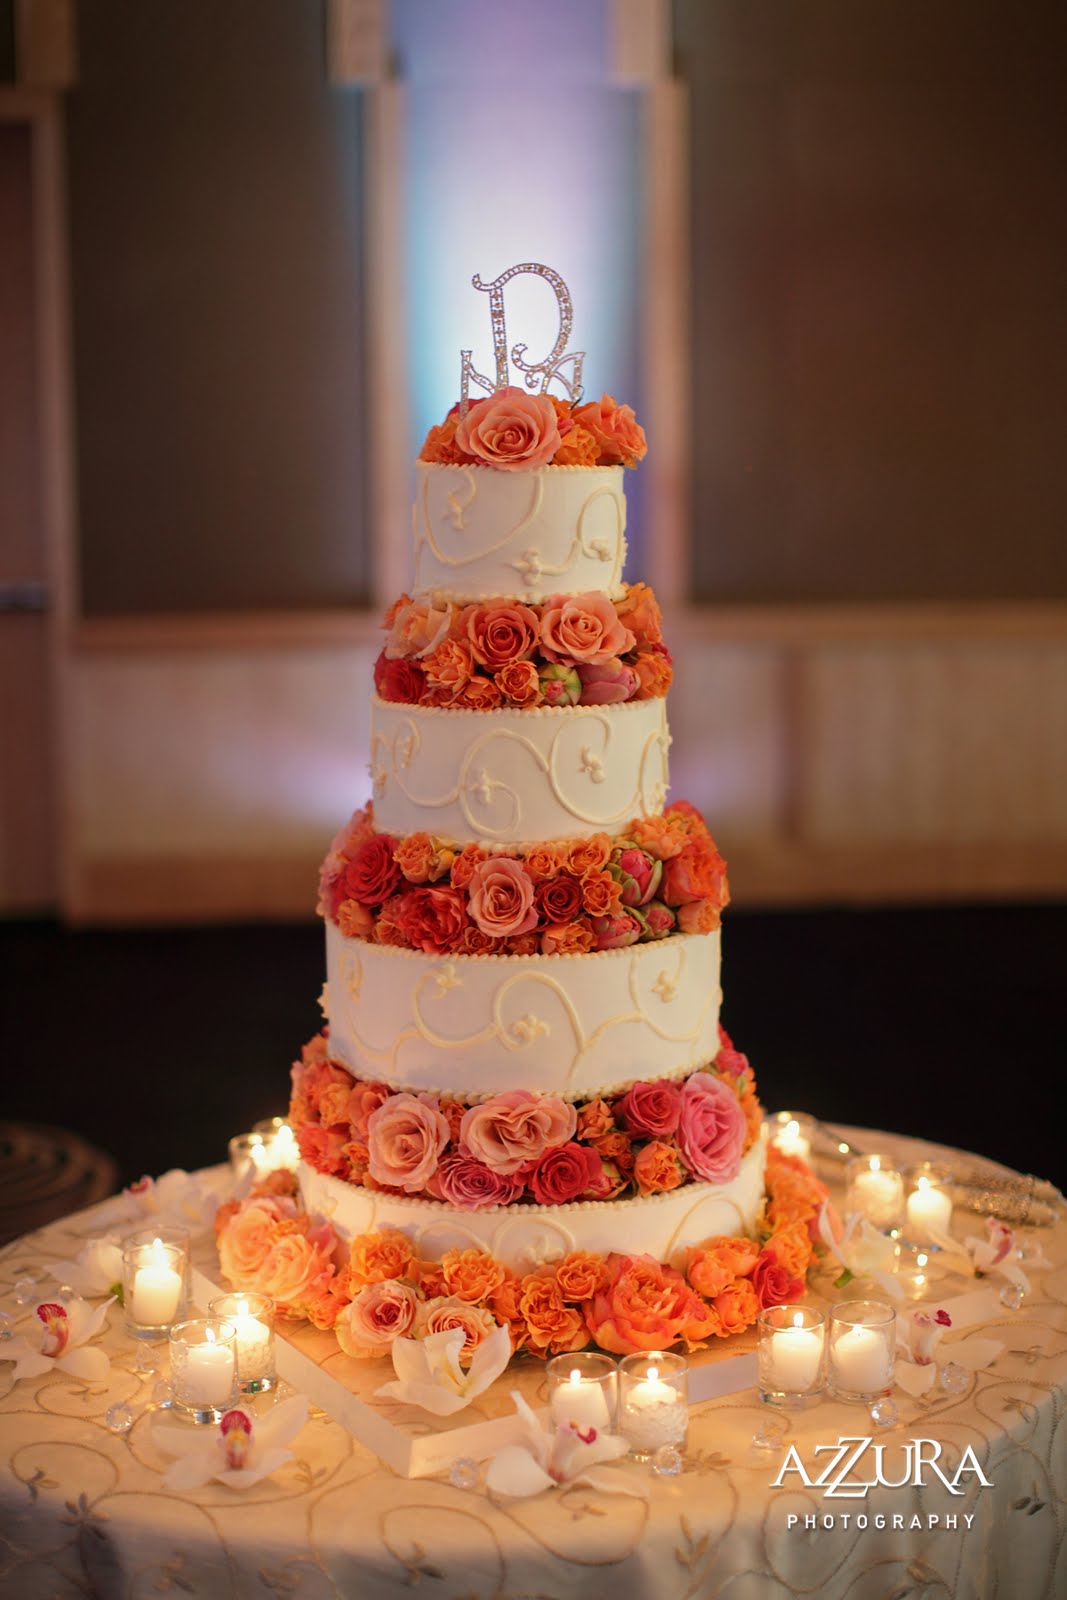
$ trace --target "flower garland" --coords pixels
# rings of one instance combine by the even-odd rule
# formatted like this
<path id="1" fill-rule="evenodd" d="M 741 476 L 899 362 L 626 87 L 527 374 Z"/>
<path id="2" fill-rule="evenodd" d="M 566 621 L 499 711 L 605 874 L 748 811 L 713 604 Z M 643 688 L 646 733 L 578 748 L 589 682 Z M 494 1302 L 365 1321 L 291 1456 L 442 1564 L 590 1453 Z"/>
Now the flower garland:
<path id="1" fill-rule="evenodd" d="M 374 831 L 373 805 L 357 810 L 333 841 L 320 870 L 318 912 L 336 923 L 344 935 L 441 955 L 520 954 L 565 955 L 620 948 L 673 934 L 714 932 L 729 898 L 726 865 L 702 817 L 687 801 L 675 801 L 661 815 L 633 818 L 620 839 L 599 832 L 583 839 L 518 847 L 510 854 L 495 854 L 474 843 L 462 846 L 422 831 L 402 838 Z"/>
<path id="2" fill-rule="evenodd" d="M 813 1229 L 827 1191 L 803 1162 L 772 1147 L 767 1152 L 767 1191 L 755 1238 L 719 1236 L 687 1249 L 680 1267 L 659 1263 L 650 1256 L 574 1251 L 528 1272 L 514 1272 L 480 1249 L 451 1249 L 437 1262 L 421 1259 L 406 1233 L 386 1226 L 342 1243 L 326 1222 L 315 1222 L 300 1211 L 292 1175 L 275 1173 L 245 1200 L 222 1207 L 217 1223 L 221 1270 L 238 1288 L 270 1293 L 286 1316 L 307 1317 L 316 1327 L 333 1330 L 344 1353 L 357 1357 L 385 1356 L 397 1337 L 421 1339 L 451 1329 L 464 1331 L 462 1362 L 468 1366 L 478 1347 L 501 1325 L 508 1328 L 513 1350 L 543 1358 L 593 1345 L 617 1355 L 684 1344 L 692 1350 L 750 1327 L 765 1306 L 799 1300 L 813 1253 Z"/>
<path id="3" fill-rule="evenodd" d="M 418 458 L 425 462 L 450 465 L 480 465 L 506 471 L 532 470 L 549 465 L 590 467 L 619 465 L 634 468 L 647 452 L 647 439 L 630 405 L 618 405 L 610 394 L 578 406 L 551 395 L 532 394 L 514 385 L 471 403 L 464 418 L 457 402 L 441 425 L 431 427 Z"/>
<path id="4" fill-rule="evenodd" d="M 744 1155 L 758 1137 L 762 1116 L 749 1063 L 720 1028 L 722 1044 L 714 1063 L 691 1074 L 684 1082 L 662 1079 L 633 1082 L 625 1091 L 572 1104 L 555 1095 L 515 1089 L 469 1105 L 461 1097 L 410 1093 L 360 1078 L 331 1058 L 325 1033 L 310 1041 L 293 1067 L 289 1116 L 302 1156 L 314 1169 L 360 1187 L 442 1201 L 462 1212 L 522 1203 L 553 1205 L 667 1192 L 694 1180 L 724 1185 L 735 1179 Z"/>
<path id="5" fill-rule="evenodd" d="M 553 596 L 536 605 L 499 599 L 462 605 L 432 596 L 416 599 L 404 593 L 386 612 L 382 625 L 389 635 L 374 668 L 375 687 L 381 699 L 401 703 L 480 710 L 610 704 L 665 697 L 673 677 L 672 655 L 663 641 L 660 608 L 649 585 L 635 582 L 615 601 L 602 591 Z"/>

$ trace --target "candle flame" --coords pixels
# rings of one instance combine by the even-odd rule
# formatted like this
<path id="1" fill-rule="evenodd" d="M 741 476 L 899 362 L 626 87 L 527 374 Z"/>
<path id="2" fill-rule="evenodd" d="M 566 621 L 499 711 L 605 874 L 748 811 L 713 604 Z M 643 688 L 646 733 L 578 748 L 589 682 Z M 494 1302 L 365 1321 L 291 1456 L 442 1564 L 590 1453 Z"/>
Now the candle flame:
<path id="1" fill-rule="evenodd" d="M 799 1135 L 800 1129 L 799 1123 L 795 1118 L 791 1118 L 785 1125 L 784 1133 L 787 1138 L 795 1138 Z"/>
<path id="2" fill-rule="evenodd" d="M 876 1172 L 880 1170 L 880 1157 L 876 1156 L 871 1156 L 869 1165 L 872 1172 Z"/>
<path id="3" fill-rule="evenodd" d="M 930 1189 L 930 1179 L 924 1175 L 919 1175 L 917 1182 L 917 1188 L 921 1191 L 926 1191 Z"/>
<path id="4" fill-rule="evenodd" d="M 795 1312 L 793 1316 L 793 1327 L 799 1329 L 803 1327 L 804 1318 L 802 1312 Z"/>
<path id="5" fill-rule="evenodd" d="M 841 1141 L 838 1145 L 839 1152 L 843 1155 L 848 1154 L 850 1147 L 847 1142 Z"/>
<path id="6" fill-rule="evenodd" d="M 237 1313 L 242 1316 L 248 1314 L 249 1308 L 247 1299 L 242 1299 L 238 1300 L 237 1309 Z"/>
<path id="7" fill-rule="evenodd" d="M 928 1256 L 924 1253 L 919 1253 L 916 1258 L 918 1267 L 925 1267 L 928 1261 Z"/>
<path id="8" fill-rule="evenodd" d="M 654 1366 L 649 1366 L 647 1370 L 647 1380 L 650 1382 L 654 1382 L 658 1380 L 658 1368 Z"/>
<path id="9" fill-rule="evenodd" d="M 214 1343 L 216 1340 L 216 1336 L 213 1329 L 208 1326 L 205 1330 L 205 1338 L 207 1343 Z"/>
<path id="10" fill-rule="evenodd" d="M 581 1374 L 579 1369 L 573 1369 L 570 1373 L 569 1380 L 572 1385 L 577 1385 L 580 1381 Z"/>

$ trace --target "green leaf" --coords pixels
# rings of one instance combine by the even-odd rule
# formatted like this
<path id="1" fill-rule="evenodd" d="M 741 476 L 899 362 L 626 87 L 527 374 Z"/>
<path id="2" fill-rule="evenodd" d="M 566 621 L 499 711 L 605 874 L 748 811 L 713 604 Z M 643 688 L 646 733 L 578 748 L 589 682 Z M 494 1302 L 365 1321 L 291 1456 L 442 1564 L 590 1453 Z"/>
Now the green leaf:
<path id="1" fill-rule="evenodd" d="M 834 1288 L 843 1289 L 852 1281 L 853 1275 L 850 1269 L 846 1268 L 834 1282 Z"/>

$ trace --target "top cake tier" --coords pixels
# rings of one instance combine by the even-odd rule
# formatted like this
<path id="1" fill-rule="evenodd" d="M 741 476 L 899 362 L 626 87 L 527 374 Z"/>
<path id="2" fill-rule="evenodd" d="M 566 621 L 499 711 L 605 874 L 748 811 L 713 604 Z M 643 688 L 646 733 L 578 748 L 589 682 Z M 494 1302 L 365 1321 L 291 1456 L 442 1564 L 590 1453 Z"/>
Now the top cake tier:
<path id="1" fill-rule="evenodd" d="M 620 593 L 626 550 L 626 511 L 622 466 L 551 466 L 511 473 L 482 465 L 446 465 L 419 461 L 413 518 L 415 594 L 444 592 L 456 600 L 503 598 L 537 602 L 552 594 L 603 591 L 614 597 Z"/>

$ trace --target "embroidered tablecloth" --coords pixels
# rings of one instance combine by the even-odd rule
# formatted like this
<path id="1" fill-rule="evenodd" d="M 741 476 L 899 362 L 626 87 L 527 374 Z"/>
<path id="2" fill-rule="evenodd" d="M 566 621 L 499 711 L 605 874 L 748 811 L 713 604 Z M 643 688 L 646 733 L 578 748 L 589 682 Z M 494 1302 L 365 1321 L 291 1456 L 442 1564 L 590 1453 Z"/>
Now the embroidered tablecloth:
<path id="1" fill-rule="evenodd" d="M 14 1600 L 76 1596 L 356 1596 L 368 1600 L 419 1593 L 448 1600 L 557 1600 L 606 1594 L 643 1600 L 763 1600 L 818 1595 L 821 1600 L 904 1600 L 946 1595 L 968 1600 L 1054 1600 L 1067 1594 L 1067 1221 L 1021 1234 L 1040 1243 L 1053 1266 L 1031 1270 L 1032 1290 L 1016 1313 L 1006 1309 L 983 1329 L 1006 1346 L 992 1367 L 969 1376 L 963 1394 L 937 1388 L 920 1402 L 897 1391 L 898 1424 L 877 1430 L 863 1408 L 831 1402 L 781 1418 L 781 1449 L 756 1448 L 752 1438 L 779 1419 L 750 1390 L 694 1407 L 685 1473 L 669 1480 L 630 1464 L 625 1471 L 647 1476 L 648 1500 L 571 1488 L 523 1501 L 494 1504 L 481 1489 L 457 1489 L 446 1479 L 399 1478 L 328 1416 L 317 1410 L 297 1440 L 290 1465 L 243 1494 L 217 1484 L 179 1495 L 162 1489 L 167 1460 L 153 1444 L 155 1374 L 140 1372 L 118 1308 L 112 1306 L 104 1345 L 113 1360 L 109 1386 L 97 1393 L 58 1373 L 13 1384 L 11 1364 L 0 1364 L 0 1596 Z M 14 1284 L 29 1271 L 72 1256 L 92 1231 L 91 1211 L 17 1241 L 0 1253 L 0 1305 L 15 1313 Z M 773 1483 L 789 1460 L 800 1460 L 813 1481 L 834 1457 L 814 1450 L 845 1438 L 868 1439 L 850 1477 L 909 1482 L 849 1497 L 806 1486 L 798 1470 Z M 930 1466 L 914 1470 L 912 1441 L 920 1437 L 941 1446 L 939 1465 L 950 1479 L 968 1446 L 990 1487 L 968 1470 L 953 1496 Z M 943 1150 L 900 1138 L 891 1144 L 902 1159 L 936 1159 Z M 105 1414 L 123 1400 L 137 1416 L 128 1434 L 111 1432 Z M 979 1231 L 977 1219 L 960 1214 L 954 1232 Z M 953 1296 L 975 1286 L 955 1278 L 944 1290 Z"/>

